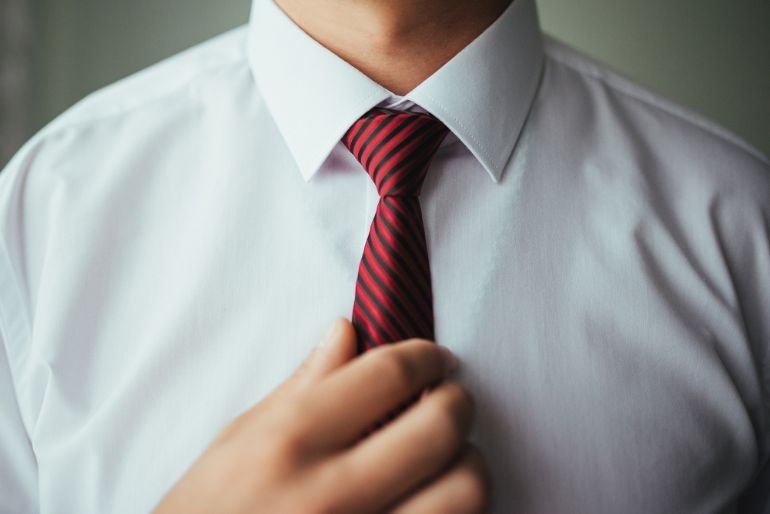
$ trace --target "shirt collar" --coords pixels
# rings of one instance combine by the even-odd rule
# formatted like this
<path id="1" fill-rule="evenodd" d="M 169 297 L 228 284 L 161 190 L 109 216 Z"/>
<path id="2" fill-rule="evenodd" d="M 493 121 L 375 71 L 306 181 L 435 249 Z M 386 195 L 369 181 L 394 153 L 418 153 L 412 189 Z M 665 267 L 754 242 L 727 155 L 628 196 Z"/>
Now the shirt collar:
<path id="1" fill-rule="evenodd" d="M 404 96 L 430 112 L 447 126 L 478 160 L 494 182 L 499 181 L 520 133 L 538 85 L 543 59 L 543 44 L 534 0 L 513 0 L 503 13 L 481 34 L 439 69 Z M 271 0 L 253 0 L 248 37 L 248 59 L 257 85 L 306 182 L 314 175 L 350 126 L 364 113 L 393 94 L 313 39 L 300 28 Z"/>

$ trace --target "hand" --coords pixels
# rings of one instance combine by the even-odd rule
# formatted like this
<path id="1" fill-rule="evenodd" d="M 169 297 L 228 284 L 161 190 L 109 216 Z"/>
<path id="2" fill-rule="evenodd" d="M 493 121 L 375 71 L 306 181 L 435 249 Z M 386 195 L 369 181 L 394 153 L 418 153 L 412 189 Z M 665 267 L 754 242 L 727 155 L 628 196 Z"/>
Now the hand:
<path id="1" fill-rule="evenodd" d="M 473 414 L 473 399 L 455 382 L 444 380 L 457 363 L 448 351 L 433 342 L 415 339 L 375 348 L 356 358 L 355 333 L 350 322 L 341 317 L 334 322 L 323 346 L 318 346 L 289 379 L 223 429 L 210 446 L 157 506 L 155 514 L 196 513 L 244 514 L 279 513 L 319 513 L 351 514 L 392 512 L 397 514 L 462 513 L 482 513 L 487 503 L 487 479 L 480 453 L 466 442 Z M 362 434 L 404 402 L 427 389 L 421 398 L 384 426 L 362 438 Z"/>

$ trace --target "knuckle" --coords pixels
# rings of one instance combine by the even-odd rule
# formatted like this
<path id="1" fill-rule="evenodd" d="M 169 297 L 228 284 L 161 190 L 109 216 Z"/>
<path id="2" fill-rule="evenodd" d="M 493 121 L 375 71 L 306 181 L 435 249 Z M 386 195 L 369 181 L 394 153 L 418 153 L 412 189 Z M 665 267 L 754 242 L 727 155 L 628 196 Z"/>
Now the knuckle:
<path id="1" fill-rule="evenodd" d="M 334 462 L 325 464 L 317 471 L 316 480 L 317 487 L 313 488 L 316 493 L 310 503 L 314 508 L 302 511 L 322 514 L 328 514 L 342 512 L 342 496 L 334 491 L 340 491 L 340 484 L 351 484 L 356 476 L 353 471 L 353 465 L 348 458 L 338 458 Z"/>
<path id="2" fill-rule="evenodd" d="M 444 374 L 445 362 L 445 351 L 436 343 L 426 339 L 414 338 L 407 341 L 416 349 L 416 352 L 420 354 L 421 358 L 426 360 L 430 364 L 431 370 L 436 376 L 441 376 Z"/>
<path id="3" fill-rule="evenodd" d="M 489 476 L 487 472 L 485 462 L 482 453 L 472 444 L 468 443 L 464 451 L 463 456 L 460 462 L 460 469 L 458 479 L 458 489 L 462 498 L 467 502 L 467 508 L 473 512 L 482 512 L 489 507 L 490 489 Z"/>
<path id="4" fill-rule="evenodd" d="M 431 429 L 431 438 L 434 442 L 434 444 L 445 450 L 454 451 L 462 444 L 464 436 L 464 430 L 455 413 L 440 402 L 436 402 L 433 406 L 430 415 L 432 428 Z"/>
<path id="5" fill-rule="evenodd" d="M 428 409 L 426 420 L 429 420 L 431 437 L 434 444 L 438 446 L 441 451 L 455 452 L 463 445 L 465 437 L 470 428 L 473 406 L 473 400 L 469 393 L 457 383 L 448 381 L 444 383 L 428 398 L 432 398 L 424 408 Z"/>
<path id="6" fill-rule="evenodd" d="M 301 415 L 297 415 L 297 411 L 301 411 L 302 407 L 297 406 L 287 409 L 273 420 L 272 427 L 269 432 L 278 435 L 274 449 L 283 458 L 290 460 L 296 459 L 302 455 L 307 447 L 309 430 L 306 422 Z"/>
<path id="7" fill-rule="evenodd" d="M 303 453 L 306 443 L 303 431 L 296 426 L 282 428 L 280 437 L 273 447 L 273 451 L 278 455 L 278 459 L 288 462 L 293 462 L 299 458 Z"/>
<path id="8" fill-rule="evenodd" d="M 455 396 L 456 402 L 466 411 L 473 411 L 475 408 L 475 401 L 472 395 L 466 388 L 462 387 L 459 383 L 453 381 L 449 381 L 448 385 L 452 391 Z"/>
<path id="9" fill-rule="evenodd" d="M 475 401 L 470 392 L 455 381 L 445 381 L 442 385 L 444 400 L 447 409 L 455 415 L 458 420 L 471 421 L 475 411 Z"/>
<path id="10" fill-rule="evenodd" d="M 383 352 L 384 357 L 381 363 L 381 371 L 384 377 L 388 377 L 395 382 L 408 388 L 413 388 L 419 383 L 420 377 L 419 369 L 414 362 L 401 352 L 392 350 L 388 352 Z"/>
<path id="11" fill-rule="evenodd" d="M 484 475 L 475 470 L 467 468 L 458 476 L 455 487 L 455 494 L 457 495 L 458 501 L 462 503 L 467 511 L 472 512 L 482 512 L 489 506 L 489 488 L 488 483 Z"/>
<path id="12" fill-rule="evenodd" d="M 324 478 L 323 483 L 330 487 L 336 487 L 340 484 L 349 484 L 356 475 L 353 470 L 354 466 L 350 458 L 339 458 L 330 463 L 325 465 L 323 470 Z"/>

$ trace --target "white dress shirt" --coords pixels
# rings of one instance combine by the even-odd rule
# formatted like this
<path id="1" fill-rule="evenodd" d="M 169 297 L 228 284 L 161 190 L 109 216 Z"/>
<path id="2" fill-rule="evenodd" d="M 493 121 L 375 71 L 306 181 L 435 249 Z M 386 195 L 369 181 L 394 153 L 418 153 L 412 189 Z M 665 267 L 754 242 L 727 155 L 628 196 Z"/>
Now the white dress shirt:
<path id="1" fill-rule="evenodd" d="M 770 419 L 770 165 L 762 155 L 716 125 L 640 87 L 540 32 L 534 0 L 515 0 L 489 28 L 404 98 L 392 94 L 307 36 L 270 0 L 254 0 L 250 22 L 86 97 L 31 138 L 0 175 L 0 409 L 0 512 L 91 514 L 149 512 L 227 423 L 280 384 L 310 351 L 334 316 L 350 316 L 358 265 L 378 197 L 372 182 L 338 139 L 358 117 L 377 104 L 429 111 L 452 130 L 433 159 L 421 196 L 431 266 L 437 341 L 455 351 L 462 363 L 456 378 L 474 395 L 478 408 L 472 438 L 486 456 L 492 479 L 493 513 L 729 513 L 752 483 L 756 505 L 767 501 Z"/>

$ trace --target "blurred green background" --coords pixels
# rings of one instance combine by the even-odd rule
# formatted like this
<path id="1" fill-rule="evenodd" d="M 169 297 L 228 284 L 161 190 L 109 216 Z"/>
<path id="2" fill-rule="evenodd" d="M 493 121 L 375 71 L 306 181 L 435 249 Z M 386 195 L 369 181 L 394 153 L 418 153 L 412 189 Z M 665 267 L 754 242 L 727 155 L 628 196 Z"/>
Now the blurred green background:
<path id="1" fill-rule="evenodd" d="M 641 83 L 715 120 L 746 140 L 766 155 L 770 155 L 770 0 L 538 0 L 542 25 L 545 31 L 581 49 Z M 247 21 L 250 0 L 216 2 L 200 0 L 23 0 L 27 2 L 35 40 L 30 44 L 31 76 L 24 132 L 26 138 L 67 107 L 90 92 L 187 47 Z"/>

